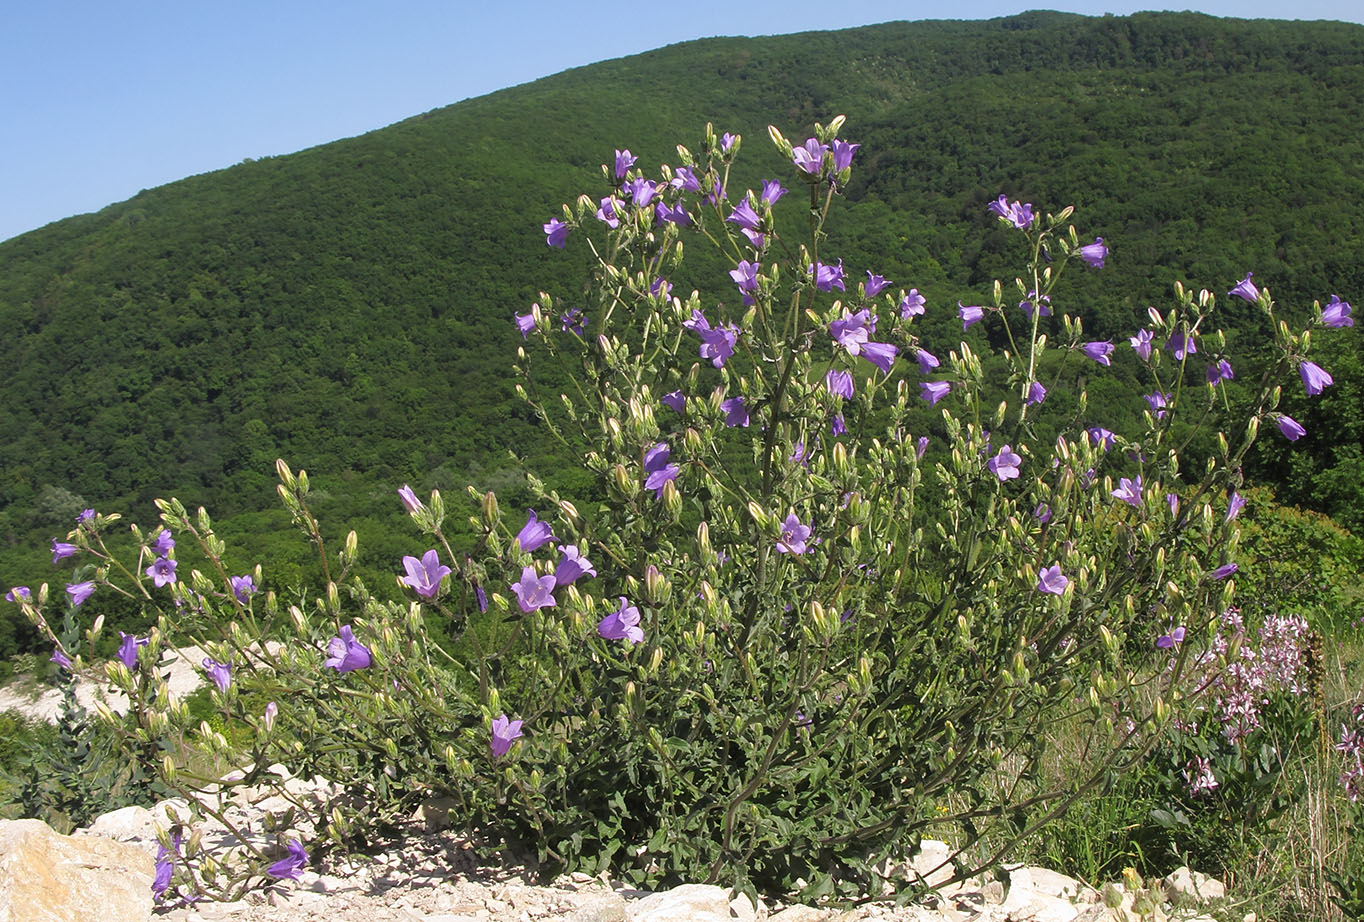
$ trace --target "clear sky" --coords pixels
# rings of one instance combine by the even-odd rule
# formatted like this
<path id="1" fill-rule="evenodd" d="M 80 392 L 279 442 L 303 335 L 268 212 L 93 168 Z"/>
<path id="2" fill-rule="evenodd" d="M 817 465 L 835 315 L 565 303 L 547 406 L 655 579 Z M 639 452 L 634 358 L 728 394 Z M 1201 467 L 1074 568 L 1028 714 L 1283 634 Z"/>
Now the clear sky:
<path id="1" fill-rule="evenodd" d="M 11 0 L 0 15 L 0 241 L 72 214 L 94 211 L 151 187 L 253 158 L 287 153 L 372 130 L 422 112 L 578 66 L 704 36 L 777 34 L 934 18 L 987 19 L 1041 7 L 1073 12 L 1122 15 L 1167 4 L 1220 16 L 1364 21 L 1364 4 L 1357 0 L 1195 0 L 1187 5 L 1180 1 L 1074 0 L 1045 4 L 1000 0 L 963 0 L 950 4 L 915 0 L 690 0 L 652 5 L 570 0 L 153 0 Z"/>

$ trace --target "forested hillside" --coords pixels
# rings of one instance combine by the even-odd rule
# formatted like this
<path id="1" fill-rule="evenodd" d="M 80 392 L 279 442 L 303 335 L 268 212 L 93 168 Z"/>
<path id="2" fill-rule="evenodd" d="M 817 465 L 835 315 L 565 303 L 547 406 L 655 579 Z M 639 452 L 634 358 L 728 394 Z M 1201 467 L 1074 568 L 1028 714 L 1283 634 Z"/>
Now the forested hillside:
<path id="1" fill-rule="evenodd" d="M 898 23 L 838 32 L 692 42 L 586 67 L 428 113 L 364 136 L 184 180 L 0 244 L 0 584 L 53 579 L 46 549 L 86 505 L 151 522 L 153 497 L 174 494 L 215 511 L 226 534 L 241 541 L 240 561 L 286 579 L 306 556 L 275 504 L 273 459 L 308 469 L 322 490 L 321 515 L 334 528 L 356 527 L 378 573 L 414 549 L 394 488 L 510 488 L 521 475 L 509 452 L 577 488 L 512 393 L 507 372 L 518 338 L 510 320 L 544 290 L 571 302 L 583 257 L 548 249 L 540 227 L 622 147 L 645 164 L 675 161 L 674 143 L 695 140 L 706 122 L 744 136 L 744 170 L 734 189 L 786 170 L 765 137 L 769 122 L 799 140 L 815 121 L 846 113 L 844 136 L 863 144 L 829 248 L 860 278 L 868 268 L 928 296 L 927 333 L 948 349 L 962 337 L 955 302 L 979 303 L 995 277 L 1012 279 L 1021 258 L 985 206 L 1003 192 L 1051 212 L 1073 203 L 1077 221 L 1112 247 L 1108 269 L 1084 279 L 1086 330 L 1124 339 L 1178 278 L 1223 293 L 1248 272 L 1304 316 L 1333 293 L 1364 307 L 1364 26 L 1218 19 L 1192 14 L 1142 14 L 1122 19 L 1034 13 L 982 23 Z M 1283 405 L 1310 433 L 1291 450 L 1268 440 L 1250 473 L 1293 501 L 1364 527 L 1363 366 L 1358 330 L 1346 330 L 1319 349 L 1338 384 L 1310 404 L 1295 390 Z M 1222 317 L 1233 351 L 1253 352 L 1265 333 L 1249 305 L 1235 304 Z M 26 639 L 0 611 L 0 653 Z M 723 275 L 680 280 L 731 297 Z M 1110 412 L 1139 413 L 1115 384 Z"/>

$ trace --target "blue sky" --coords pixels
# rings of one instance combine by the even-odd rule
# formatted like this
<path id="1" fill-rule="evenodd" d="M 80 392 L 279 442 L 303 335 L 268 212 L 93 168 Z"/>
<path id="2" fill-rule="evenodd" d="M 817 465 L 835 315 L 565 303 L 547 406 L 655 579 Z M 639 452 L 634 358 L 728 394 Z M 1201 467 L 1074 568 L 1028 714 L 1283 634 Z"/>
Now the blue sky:
<path id="1" fill-rule="evenodd" d="M 0 239 L 128 198 L 138 191 L 256 157 L 283 154 L 372 130 L 425 111 L 570 68 L 690 39 L 720 35 L 764 35 L 931 18 L 989 19 L 1043 5 L 995 0 L 965 0 L 946 6 L 921 0 L 697 0 L 646 7 L 575 0 L 446 0 L 388 0 L 384 2 L 289 0 L 120 0 L 7 2 L 0 23 Z M 1355 0 L 1175 2 L 1170 8 L 1192 8 L 1218 16 L 1364 21 L 1364 5 Z M 1122 15 L 1163 5 L 1087 0 L 1044 5 L 1072 12 Z"/>

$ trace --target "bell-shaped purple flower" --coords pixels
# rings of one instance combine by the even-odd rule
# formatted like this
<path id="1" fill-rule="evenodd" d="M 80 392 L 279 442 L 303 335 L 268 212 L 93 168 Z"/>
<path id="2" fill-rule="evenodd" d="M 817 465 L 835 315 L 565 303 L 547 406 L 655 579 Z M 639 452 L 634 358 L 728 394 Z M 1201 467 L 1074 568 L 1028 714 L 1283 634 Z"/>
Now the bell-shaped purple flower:
<path id="1" fill-rule="evenodd" d="M 1335 328 L 1352 327 L 1354 322 L 1351 316 L 1352 310 L 1350 304 L 1341 300 L 1337 295 L 1332 294 L 1330 303 L 1322 310 L 1322 322 L 1325 326 Z"/>
<path id="2" fill-rule="evenodd" d="M 1157 420 L 1162 419 L 1167 415 L 1168 402 L 1172 395 L 1167 392 L 1156 392 L 1145 396 L 1144 397 Z"/>
<path id="3" fill-rule="evenodd" d="M 840 173 L 844 170 L 849 168 L 854 155 L 861 145 L 856 143 L 848 143 L 838 139 L 834 139 L 831 144 L 831 148 L 833 163 L 833 173 Z"/>
<path id="4" fill-rule="evenodd" d="M 1095 341 L 1082 344 L 1081 350 L 1087 357 L 1103 366 L 1112 366 L 1110 357 L 1114 347 L 1111 341 Z"/>
<path id="5" fill-rule="evenodd" d="M 721 409 L 726 413 L 725 422 L 727 427 L 748 427 L 750 423 L 750 416 L 749 411 L 742 396 L 736 396 L 721 403 Z"/>
<path id="6" fill-rule="evenodd" d="M 155 537 L 152 547 L 159 556 L 165 557 L 174 549 L 176 545 L 173 537 L 169 531 L 163 528 Z"/>
<path id="7" fill-rule="evenodd" d="M 1160 636 L 1155 642 L 1155 646 L 1160 649 L 1170 649 L 1183 642 L 1186 636 L 1186 629 L 1182 626 L 1177 626 L 1168 634 Z"/>
<path id="8" fill-rule="evenodd" d="M 747 306 L 755 303 L 753 295 L 758 291 L 758 285 L 757 274 L 761 267 L 759 263 L 741 260 L 733 271 L 728 272 L 743 296 L 743 304 Z"/>
<path id="9" fill-rule="evenodd" d="M 141 638 L 119 631 L 120 645 L 117 652 L 118 659 L 131 671 L 136 668 L 139 648 L 149 643 L 149 638 Z"/>
<path id="10" fill-rule="evenodd" d="M 32 595 L 30 588 L 26 586 L 14 586 L 5 594 L 5 599 L 10 602 L 18 604 L 25 602 L 31 601 Z"/>
<path id="11" fill-rule="evenodd" d="M 149 566 L 144 571 L 158 589 L 177 581 L 176 571 L 177 565 L 176 561 L 166 557 L 159 557 Z"/>
<path id="12" fill-rule="evenodd" d="M 1223 580 L 1236 573 L 1239 568 L 1236 563 L 1231 562 L 1222 565 L 1216 568 L 1209 574 L 1212 579 L 1217 580 Z"/>
<path id="13" fill-rule="evenodd" d="M 1251 281 L 1253 274 L 1252 272 L 1248 272 L 1245 278 L 1235 286 L 1228 292 L 1229 296 L 1236 296 L 1250 303 L 1254 303 L 1258 302 L 1259 296 L 1259 290 Z"/>
<path id="14" fill-rule="evenodd" d="M 423 504 L 409 485 L 405 484 L 397 491 L 405 508 L 409 514 L 416 514 L 424 510 Z"/>
<path id="15" fill-rule="evenodd" d="M 55 649 L 49 660 L 60 667 L 69 671 L 73 669 L 73 664 L 69 657 L 59 649 Z"/>
<path id="16" fill-rule="evenodd" d="M 666 483 L 673 481 L 679 476 L 680 471 L 676 464 L 669 464 L 670 448 L 665 442 L 659 442 L 650 448 L 644 456 L 643 467 L 645 474 L 645 488 L 655 491 L 656 497 L 661 497 Z"/>
<path id="17" fill-rule="evenodd" d="M 534 568 L 526 565 L 522 572 L 521 579 L 511 587 L 523 612 L 527 613 L 557 604 L 552 593 L 555 587 L 555 579 L 552 575 L 538 576 Z"/>
<path id="18" fill-rule="evenodd" d="M 867 273 L 868 278 L 864 286 L 864 296 L 867 298 L 873 298 L 880 294 L 890 283 L 883 277 L 875 274 L 868 270 Z"/>
<path id="19" fill-rule="evenodd" d="M 220 693 L 226 693 L 231 683 L 231 669 L 230 664 L 221 663 L 211 658 L 205 657 L 202 662 L 203 668 Z"/>
<path id="20" fill-rule="evenodd" d="M 1104 268 L 1106 257 L 1108 253 L 1108 249 L 1104 243 L 1102 237 L 1097 237 L 1094 243 L 1080 247 L 1078 253 L 1081 259 L 1088 265 L 1094 268 Z"/>
<path id="21" fill-rule="evenodd" d="M 922 374 L 927 375 L 934 372 L 932 371 L 940 366 L 940 360 L 930 352 L 919 347 L 915 352 L 915 357 L 920 367 Z"/>
<path id="22" fill-rule="evenodd" d="M 508 753 L 514 741 L 523 736 L 522 728 L 524 723 L 520 719 L 510 720 L 504 711 L 499 717 L 492 720 L 491 729 L 490 751 L 495 758 L 500 758 Z"/>
<path id="23" fill-rule="evenodd" d="M 1244 508 L 1246 504 L 1246 500 L 1237 492 L 1233 492 L 1229 501 L 1225 521 L 1229 522 L 1236 519 Z"/>
<path id="24" fill-rule="evenodd" d="M 985 309 L 981 306 L 966 306 L 959 301 L 959 317 L 962 321 L 964 331 L 974 324 L 983 319 Z"/>
<path id="25" fill-rule="evenodd" d="M 535 320 L 533 312 L 522 315 L 518 314 L 514 315 L 514 320 L 516 327 L 525 340 L 528 336 L 535 328 Z"/>
<path id="26" fill-rule="evenodd" d="M 1188 355 L 1197 353 L 1196 340 L 1192 334 L 1187 335 L 1181 331 L 1176 331 L 1166 342 L 1165 347 L 1177 361 L 1183 361 Z"/>
<path id="27" fill-rule="evenodd" d="M 614 164 L 615 176 L 617 180 L 622 180 L 637 161 L 637 157 L 631 154 L 629 149 L 623 150 L 615 150 L 615 160 Z"/>
<path id="28" fill-rule="evenodd" d="M 684 412 L 686 403 L 686 397 L 679 389 L 664 395 L 660 398 L 661 402 L 672 409 L 676 412 L 680 413 Z"/>
<path id="29" fill-rule="evenodd" d="M 844 417 L 842 413 L 833 415 L 831 422 L 831 435 L 836 438 L 845 434 L 847 430 Z"/>
<path id="30" fill-rule="evenodd" d="M 787 190 L 782 186 L 778 180 L 762 180 L 762 187 L 761 200 L 769 206 L 774 205 L 786 194 Z"/>
<path id="31" fill-rule="evenodd" d="M 61 560 L 75 555 L 79 553 L 79 547 L 75 544 L 71 543 L 61 542 L 54 538 L 51 543 L 52 559 L 54 564 Z"/>
<path id="32" fill-rule="evenodd" d="M 821 291 L 827 292 L 837 287 L 840 291 L 846 291 L 844 280 L 844 272 L 841 259 L 836 265 L 831 265 L 820 262 L 816 262 L 811 268 L 815 281 L 816 288 Z"/>
<path id="33" fill-rule="evenodd" d="M 853 313 L 845 310 L 843 317 L 831 322 L 828 329 L 832 339 L 854 356 L 859 355 L 862 347 L 876 329 L 876 319 L 867 308 Z"/>
<path id="34" fill-rule="evenodd" d="M 1030 385 L 1026 401 L 1026 405 L 1030 406 L 1039 405 L 1045 400 L 1047 393 L 1046 388 L 1038 381 L 1033 381 Z"/>
<path id="35" fill-rule="evenodd" d="M 1154 335 L 1150 330 L 1142 329 L 1134 336 L 1129 338 L 1129 342 L 1134 350 L 1143 361 L 1149 361 L 1153 350 L 1153 341 Z"/>
<path id="36" fill-rule="evenodd" d="M 898 305 L 901 317 L 907 320 L 914 316 L 924 315 L 926 300 L 923 295 L 919 293 L 917 289 L 911 289 L 909 293 L 904 295 Z"/>
<path id="37" fill-rule="evenodd" d="M 66 590 L 74 607 L 78 607 L 84 603 L 95 590 L 95 581 L 84 581 L 67 585 Z"/>
<path id="38" fill-rule="evenodd" d="M 1116 436 L 1112 431 L 1102 427 L 1092 427 L 1086 431 L 1092 444 L 1099 447 L 1106 451 L 1112 448 L 1116 442 Z"/>
<path id="39" fill-rule="evenodd" d="M 566 238 L 571 228 L 568 224 L 557 218 L 553 218 L 542 226 L 546 237 L 547 246 L 563 249 L 566 244 Z"/>
<path id="40" fill-rule="evenodd" d="M 557 540 L 548 524 L 540 521 L 533 509 L 528 509 L 528 520 L 518 534 L 517 538 L 521 551 L 527 553 L 532 553 L 549 541 Z"/>
<path id="41" fill-rule="evenodd" d="M 753 208 L 746 197 L 737 205 L 726 219 L 727 222 L 735 223 L 742 228 L 755 231 L 761 223 L 761 217 Z"/>
<path id="42" fill-rule="evenodd" d="M 605 640 L 628 640 L 634 643 L 641 643 L 644 638 L 643 629 L 639 626 L 641 618 L 639 610 L 634 606 L 629 604 L 625 596 L 620 596 L 617 610 L 607 615 L 598 623 L 598 634 Z"/>
<path id="43" fill-rule="evenodd" d="M 789 513 L 783 523 L 781 535 L 777 543 L 776 550 L 780 553 L 788 553 L 798 555 L 806 553 L 808 549 L 807 543 L 812 531 L 811 527 L 801 523 L 794 513 Z"/>
<path id="44" fill-rule="evenodd" d="M 1010 445 L 1005 445 L 995 456 L 990 459 L 987 465 L 990 471 L 995 474 L 1001 482 L 1019 477 L 1021 473 L 1021 467 L 1022 457 L 1013 451 Z"/>
<path id="45" fill-rule="evenodd" d="M 287 846 L 288 857 L 275 862 L 266 868 L 265 873 L 272 878 L 298 880 L 301 876 L 302 869 L 307 863 L 309 858 L 302 844 L 296 839 L 289 839 Z"/>
<path id="46" fill-rule="evenodd" d="M 1209 364 L 1207 371 L 1207 382 L 1214 385 L 1222 381 L 1235 379 L 1235 375 L 1230 362 L 1224 358 Z"/>
<path id="47" fill-rule="evenodd" d="M 851 399 L 854 394 L 854 383 L 851 373 L 831 368 L 826 375 L 826 387 L 831 395 L 844 399 Z"/>
<path id="48" fill-rule="evenodd" d="M 250 598 L 257 590 L 252 575 L 247 575 L 230 577 L 231 590 L 235 598 L 242 603 L 248 602 Z"/>
<path id="49" fill-rule="evenodd" d="M 344 625 L 339 630 L 339 635 L 330 639 L 328 651 L 330 655 L 324 662 L 325 667 L 334 668 L 340 673 L 344 673 L 370 667 L 372 660 L 371 651 L 356 639 L 351 625 Z"/>
<path id="50" fill-rule="evenodd" d="M 873 364 L 885 374 L 889 374 L 899 352 L 899 347 L 889 343 L 873 342 L 868 342 L 862 345 L 860 354 L 862 358 Z"/>
<path id="51" fill-rule="evenodd" d="M 1312 362 L 1304 360 L 1300 362 L 1299 369 L 1301 377 L 1308 395 L 1319 395 L 1328 386 L 1333 385 L 1333 379 L 1331 375 L 1319 366 Z"/>
<path id="52" fill-rule="evenodd" d="M 554 573 L 555 587 L 570 585 L 584 575 L 595 577 L 597 572 L 588 559 L 582 555 L 578 547 L 574 545 L 565 545 L 560 548 L 562 557 Z"/>
<path id="53" fill-rule="evenodd" d="M 1295 420 L 1289 416 L 1280 414 L 1276 420 L 1276 424 L 1283 435 L 1290 441 L 1295 441 L 1306 434 L 1306 430 Z"/>
<path id="54" fill-rule="evenodd" d="M 437 595 L 442 579 L 452 572 L 451 568 L 440 563 L 437 549 L 429 549 L 420 560 L 411 556 L 405 556 L 402 561 L 407 574 L 399 581 L 414 589 L 423 598 L 432 599 Z"/>
<path id="55" fill-rule="evenodd" d="M 1138 475 L 1133 479 L 1121 478 L 1117 489 L 1110 492 L 1112 496 L 1123 501 L 1136 508 L 1140 508 L 1142 501 L 1142 477 Z"/>
<path id="56" fill-rule="evenodd" d="M 1040 592 L 1059 596 L 1063 594 L 1069 584 L 1069 580 L 1062 572 L 1058 564 L 1040 570 L 1036 589 Z"/>
<path id="57" fill-rule="evenodd" d="M 739 333 L 738 328 L 731 323 L 721 327 L 697 330 L 702 342 L 699 348 L 699 357 L 710 360 L 715 368 L 723 367 L 729 358 L 733 356 Z"/>
<path id="58" fill-rule="evenodd" d="M 618 228 L 620 224 L 620 215 L 617 209 L 617 202 L 613 196 L 608 196 L 600 199 L 599 206 L 595 213 L 597 219 L 612 229 Z"/>
<path id="59" fill-rule="evenodd" d="M 921 395 L 922 399 L 926 400 L 932 406 L 949 393 L 951 388 L 950 382 L 944 381 L 929 381 L 920 383 Z"/>
<path id="60" fill-rule="evenodd" d="M 817 175 L 821 172 L 824 154 L 830 150 L 828 146 L 819 142 L 818 139 L 811 137 L 802 146 L 793 148 L 793 161 L 796 167 L 810 175 Z"/>

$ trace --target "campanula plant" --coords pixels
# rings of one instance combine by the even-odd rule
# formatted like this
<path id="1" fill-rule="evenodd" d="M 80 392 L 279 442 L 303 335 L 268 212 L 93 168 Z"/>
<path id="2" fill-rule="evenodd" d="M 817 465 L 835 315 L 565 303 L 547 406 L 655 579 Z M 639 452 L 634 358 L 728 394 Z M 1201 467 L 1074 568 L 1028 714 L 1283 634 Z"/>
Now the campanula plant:
<path id="1" fill-rule="evenodd" d="M 279 462 L 281 499 L 322 560 L 322 587 L 281 598 L 260 569 L 247 581 L 227 568 L 207 514 L 161 502 L 164 530 L 139 541 L 137 565 L 114 564 L 87 523 L 67 538 L 99 564 L 94 578 L 67 587 L 72 607 L 114 591 L 141 598 L 161 616 L 156 629 L 108 674 L 136 703 L 124 717 L 106 714 L 166 781 L 196 796 L 185 832 L 204 815 L 225 821 L 213 798 L 237 784 L 273 784 L 270 764 L 332 780 L 350 796 L 320 808 L 298 802 L 266 841 L 246 829 L 234 854 L 215 857 L 166 831 L 167 893 L 233 895 L 244 887 L 302 874 L 326 843 L 361 838 L 439 794 L 483 844 L 533 850 L 543 871 L 607 871 L 640 887 L 706 881 L 814 900 L 852 900 L 922 889 L 902 862 L 926 835 L 952 840 L 958 878 L 990 865 L 1119 767 L 1120 755 L 1148 747 L 1191 696 L 1175 694 L 1235 593 L 1239 464 L 1266 420 L 1294 439 L 1302 428 L 1277 412 L 1277 382 L 1298 371 L 1310 394 L 1332 383 L 1307 357 L 1311 335 L 1291 332 L 1268 291 L 1245 280 L 1228 293 L 1254 302 L 1274 322 L 1276 353 L 1250 403 L 1231 408 L 1223 388 L 1233 363 L 1213 325 L 1217 296 L 1176 285 L 1172 303 L 1135 320 L 1130 341 L 1094 341 L 1055 287 L 1062 274 L 1103 272 L 1119 241 L 1082 242 L 1071 214 L 1003 197 L 989 207 L 1012 236 L 1022 269 L 1007 299 L 1003 282 L 957 302 L 963 337 L 933 341 L 916 318 L 952 307 L 923 295 L 897 267 L 850 265 L 825 236 L 860 157 L 838 118 L 797 145 L 771 127 L 775 155 L 760 189 L 730 187 L 743 138 L 711 129 L 673 164 L 650 166 L 623 148 L 603 165 L 599 184 L 542 225 L 546 246 L 587 256 L 590 276 L 569 295 L 547 292 L 513 316 L 519 394 L 596 482 L 592 496 L 564 497 L 531 476 L 534 509 L 504 513 L 494 493 L 474 497 L 467 540 L 452 548 L 443 497 L 396 490 L 421 537 L 394 570 L 393 585 L 372 590 L 349 573 L 358 552 L 354 531 L 333 557 L 307 504 L 307 475 Z M 155 667 L 169 639 L 198 642 L 225 713 L 253 732 L 247 753 L 234 752 L 212 727 L 189 728 Z M 1079 717 L 1107 754 L 1053 790 L 1035 786 L 1049 722 Z M 1076 383 L 1119 362 L 1137 363 L 1150 410 L 1135 431 L 1123 431 Z M 180 738 L 251 767 L 233 781 L 191 775 L 167 741 Z M 1188 429 L 1227 418 L 1211 458 L 1181 458 Z M 464 635 L 447 650 L 425 633 L 424 612 L 441 611 Z M 715 249 L 724 266 L 695 278 L 682 242 Z M 202 552 L 208 573 L 175 566 L 171 534 Z M 541 363 L 559 363 L 566 387 L 544 390 Z M 1341 326 L 1350 311 L 1331 302 L 1314 323 Z M 45 588 L 17 602 L 41 619 Z M 1176 656 L 1153 668 L 1153 652 L 1165 637 Z M 1038 436 L 1042 413 L 1060 435 Z"/>

